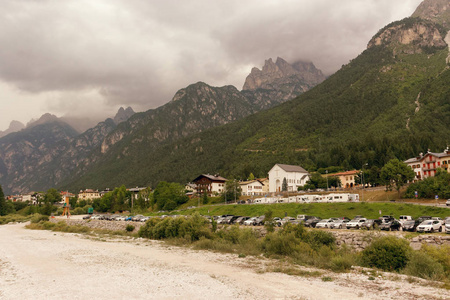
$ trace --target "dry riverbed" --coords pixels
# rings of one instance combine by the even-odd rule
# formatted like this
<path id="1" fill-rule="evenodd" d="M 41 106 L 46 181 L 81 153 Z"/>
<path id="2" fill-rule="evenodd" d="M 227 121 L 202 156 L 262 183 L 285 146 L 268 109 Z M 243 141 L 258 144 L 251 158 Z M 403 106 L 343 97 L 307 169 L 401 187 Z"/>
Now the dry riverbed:
<path id="1" fill-rule="evenodd" d="M 450 291 L 438 288 L 436 284 L 389 273 L 370 273 L 357 268 L 350 273 L 339 274 L 307 268 L 295 269 L 296 274 L 303 273 L 308 276 L 296 276 L 275 272 L 283 267 L 279 261 L 250 257 L 240 258 L 236 255 L 191 250 L 186 248 L 170 246 L 161 242 L 142 239 L 113 238 L 66 233 L 25 229 L 23 224 L 0 225 L 0 299 L 161 299 L 339 299 L 450 299 Z"/>

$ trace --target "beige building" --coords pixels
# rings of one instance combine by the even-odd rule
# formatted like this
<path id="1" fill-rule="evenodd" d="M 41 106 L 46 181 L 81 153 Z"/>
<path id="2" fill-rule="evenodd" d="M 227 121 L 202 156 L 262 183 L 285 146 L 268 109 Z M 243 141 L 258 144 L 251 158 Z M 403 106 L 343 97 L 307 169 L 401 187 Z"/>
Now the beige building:
<path id="1" fill-rule="evenodd" d="M 327 175 L 330 177 L 338 177 L 341 183 L 341 187 L 346 188 L 351 188 L 355 186 L 356 185 L 355 181 L 355 177 L 360 174 L 360 171 L 356 170 L 351 170 L 353 171 L 348 171 L 330 174 Z"/>
<path id="2" fill-rule="evenodd" d="M 264 178 L 265 179 L 256 179 L 247 181 L 243 181 L 239 182 L 240 186 L 242 190 L 242 195 L 245 196 L 260 196 L 264 195 L 268 193 L 268 179 Z"/>
<path id="3" fill-rule="evenodd" d="M 86 200 L 90 199 L 91 200 L 101 198 L 100 194 L 98 190 L 95 191 L 91 189 L 88 189 L 84 190 L 80 190 L 79 194 L 78 195 L 78 199 L 81 200 Z"/>

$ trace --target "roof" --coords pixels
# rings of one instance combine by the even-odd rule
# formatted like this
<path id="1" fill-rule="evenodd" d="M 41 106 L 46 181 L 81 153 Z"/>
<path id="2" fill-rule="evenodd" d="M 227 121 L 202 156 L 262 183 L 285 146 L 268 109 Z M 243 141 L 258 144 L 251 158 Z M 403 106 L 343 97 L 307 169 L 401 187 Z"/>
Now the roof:
<path id="1" fill-rule="evenodd" d="M 255 182 L 259 182 L 261 185 L 265 185 L 260 181 L 261 180 L 255 179 L 254 180 L 242 181 L 239 182 L 240 185 L 245 185 L 250 184 Z"/>
<path id="2" fill-rule="evenodd" d="M 137 187 L 135 188 L 131 188 L 127 189 L 128 191 L 133 192 L 140 192 L 142 190 L 146 189 L 146 187 Z"/>
<path id="3" fill-rule="evenodd" d="M 212 181 L 221 181 L 225 182 L 227 179 L 218 175 L 211 175 L 207 174 L 203 174 L 199 176 L 192 181 L 194 182 L 198 180 L 203 177 L 205 177 L 211 180 Z"/>
<path id="4" fill-rule="evenodd" d="M 288 172 L 295 172 L 308 173 L 305 169 L 299 166 L 292 165 L 280 164 L 275 164 L 277 165 L 285 171 Z"/>
<path id="5" fill-rule="evenodd" d="M 329 174 L 329 176 L 344 176 L 355 175 L 360 173 L 361 172 L 357 170 L 353 170 L 351 171 L 339 172 L 337 173 Z"/>
<path id="6" fill-rule="evenodd" d="M 448 148 L 441 153 L 435 153 L 428 151 L 424 156 L 422 153 L 418 156 L 404 161 L 404 163 L 408 164 L 413 163 L 420 162 L 428 156 L 434 156 L 439 158 L 450 157 L 450 152 Z"/>
<path id="7" fill-rule="evenodd" d="M 415 158 L 411 158 L 405 161 L 403 162 L 407 164 L 409 163 L 413 163 L 421 161 L 423 157 L 413 157 Z"/>

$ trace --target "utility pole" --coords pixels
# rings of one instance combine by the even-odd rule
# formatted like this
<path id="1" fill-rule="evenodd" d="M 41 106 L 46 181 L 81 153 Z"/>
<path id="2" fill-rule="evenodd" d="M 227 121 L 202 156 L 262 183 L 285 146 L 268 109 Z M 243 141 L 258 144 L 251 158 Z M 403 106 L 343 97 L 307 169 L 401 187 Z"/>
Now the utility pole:
<path id="1" fill-rule="evenodd" d="M 327 186 L 327 193 L 328 191 L 328 170 L 326 170 L 326 174 Z"/>
<path id="2" fill-rule="evenodd" d="M 364 171 L 363 167 L 368 165 L 368 163 L 366 163 L 362 165 L 362 170 L 361 168 L 362 176 L 362 186 L 363 184 L 362 191 L 362 195 L 361 199 L 362 197 L 361 201 L 364 201 L 364 191 L 365 187 L 364 178 Z"/>
<path id="3" fill-rule="evenodd" d="M 236 204 L 237 201 L 236 200 L 236 181 L 234 178 L 234 196 L 235 200 L 234 198 Z"/>

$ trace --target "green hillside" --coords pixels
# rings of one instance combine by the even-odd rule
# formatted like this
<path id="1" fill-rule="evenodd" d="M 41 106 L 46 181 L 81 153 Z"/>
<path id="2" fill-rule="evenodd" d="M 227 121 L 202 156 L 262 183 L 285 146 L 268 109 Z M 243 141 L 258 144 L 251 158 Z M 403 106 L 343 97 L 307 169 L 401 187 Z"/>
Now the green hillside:
<path id="1" fill-rule="evenodd" d="M 361 168 L 364 163 L 380 167 L 392 158 L 406 159 L 426 150 L 441 151 L 450 143 L 450 84 L 450 71 L 445 61 L 449 53 L 447 46 L 424 43 L 427 33 L 444 32 L 440 26 L 418 19 L 406 19 L 388 26 L 382 30 L 391 30 L 392 40 L 371 46 L 360 55 L 321 84 L 293 100 L 266 111 L 252 115 L 236 122 L 154 147 L 143 147 L 138 143 L 117 143 L 108 156 L 103 158 L 84 175 L 66 183 L 64 187 L 77 188 L 88 186 L 102 187 L 124 184 L 128 186 L 145 185 L 155 186 L 159 180 L 188 182 L 201 173 L 219 173 L 226 177 L 246 178 L 251 172 L 256 176 L 265 176 L 274 163 L 299 164 L 311 171 L 321 167 L 341 166 L 345 169 Z M 394 38 L 416 27 L 426 28 L 425 34 L 417 37 L 424 41 L 413 40 L 410 44 L 399 44 Z"/>

